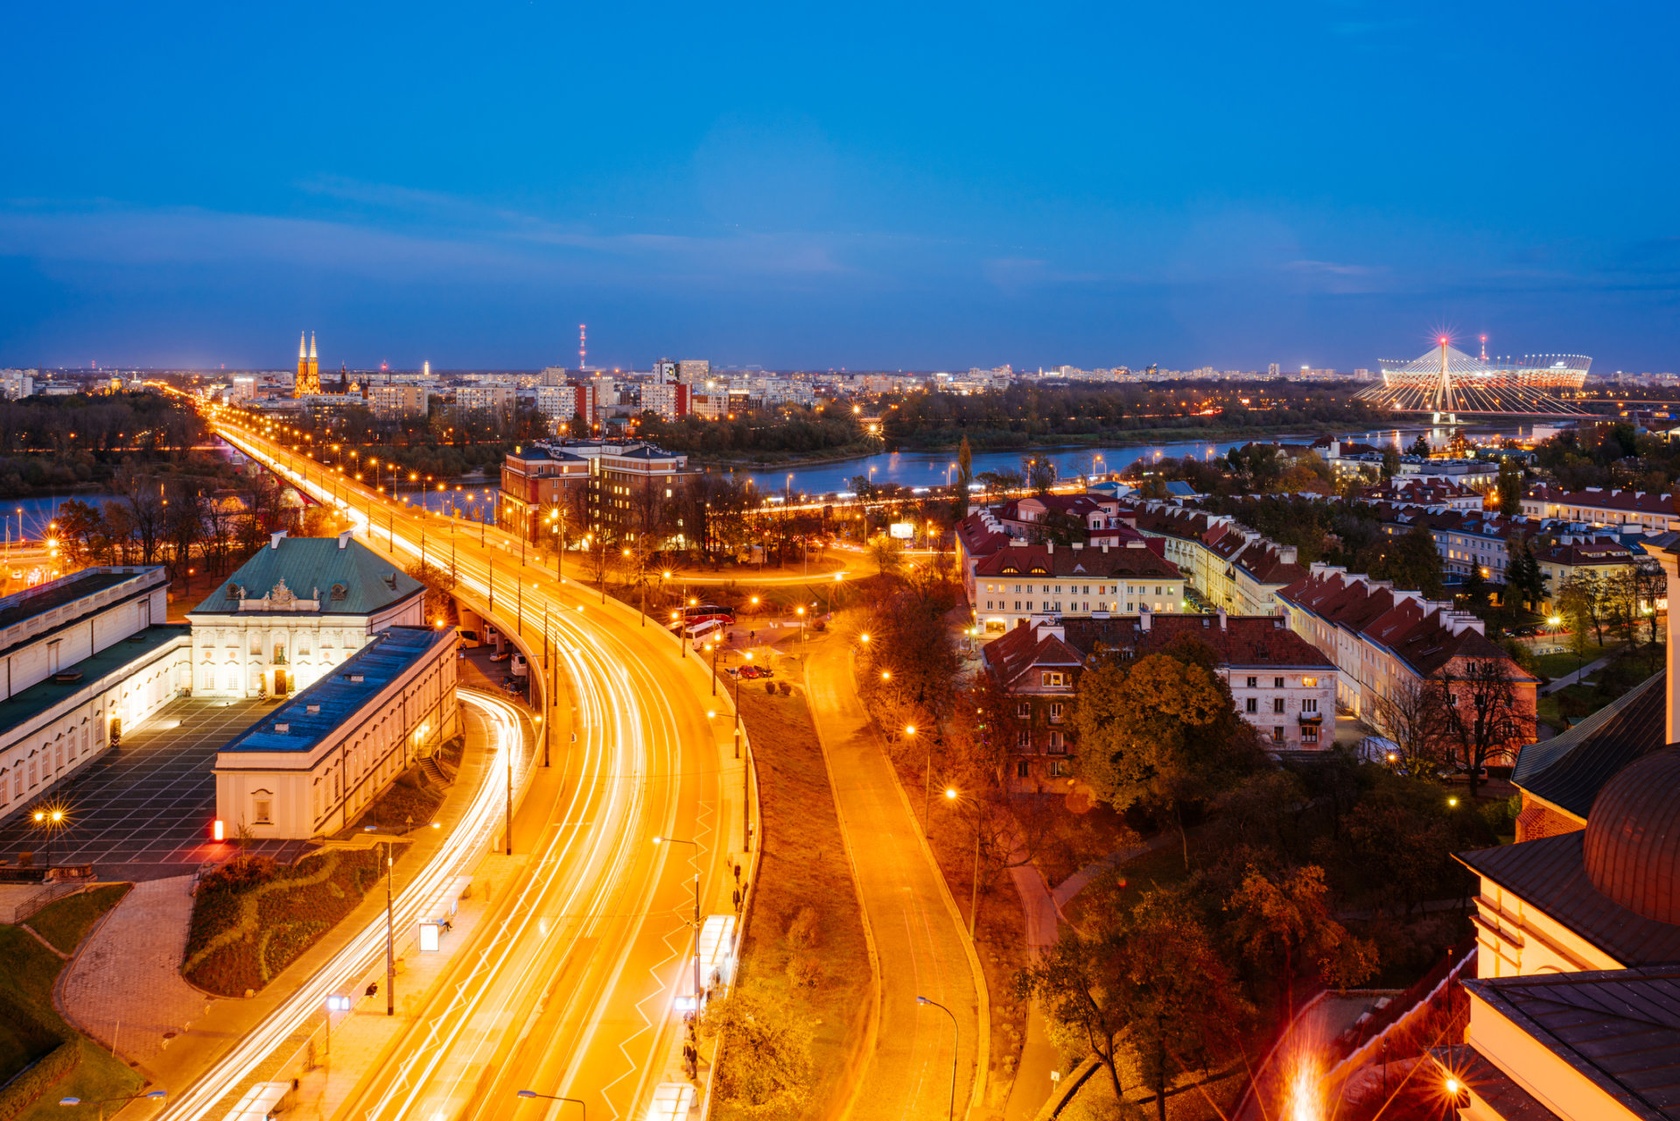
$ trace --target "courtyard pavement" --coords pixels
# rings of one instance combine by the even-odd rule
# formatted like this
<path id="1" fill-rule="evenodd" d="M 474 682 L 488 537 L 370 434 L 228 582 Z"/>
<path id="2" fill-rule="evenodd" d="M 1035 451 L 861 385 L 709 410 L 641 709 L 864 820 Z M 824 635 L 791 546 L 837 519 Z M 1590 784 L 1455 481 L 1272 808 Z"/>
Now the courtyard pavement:
<path id="1" fill-rule="evenodd" d="M 93 864 L 97 879 L 141 881 L 189 874 L 205 862 L 232 856 L 234 837 L 218 844 L 210 838 L 215 814 L 215 752 L 276 706 L 272 701 L 183 698 L 172 702 L 53 791 L 49 801 L 68 810 L 69 824 L 47 842 L 25 811 L 0 824 L 0 857 L 15 862 L 20 852 L 34 852 L 37 866 L 49 857 L 54 866 Z M 290 862 L 304 846 L 302 841 L 252 841 L 247 850 Z"/>

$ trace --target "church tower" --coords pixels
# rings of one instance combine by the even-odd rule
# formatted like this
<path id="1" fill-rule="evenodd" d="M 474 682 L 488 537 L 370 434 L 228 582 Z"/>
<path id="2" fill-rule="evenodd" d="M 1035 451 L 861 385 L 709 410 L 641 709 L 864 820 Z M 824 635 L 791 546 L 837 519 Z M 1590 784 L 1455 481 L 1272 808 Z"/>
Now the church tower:
<path id="1" fill-rule="evenodd" d="M 300 333 L 300 349 L 297 373 L 294 384 L 294 397 L 301 397 L 320 393 L 319 366 L 314 337 L 309 333 L 307 347 L 305 347 L 304 336 Z"/>

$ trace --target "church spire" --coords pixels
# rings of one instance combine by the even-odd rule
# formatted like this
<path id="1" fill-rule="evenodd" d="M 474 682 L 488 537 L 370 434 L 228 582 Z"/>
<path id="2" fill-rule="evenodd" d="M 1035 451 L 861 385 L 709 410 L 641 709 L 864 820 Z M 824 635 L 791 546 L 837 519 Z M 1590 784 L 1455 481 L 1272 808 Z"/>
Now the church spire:
<path id="1" fill-rule="evenodd" d="M 315 339 L 312 331 L 310 334 L 308 358 L 313 359 L 317 358 Z"/>
<path id="2" fill-rule="evenodd" d="M 305 339 L 305 332 L 300 332 L 300 347 L 298 356 L 300 360 L 307 358 Z"/>

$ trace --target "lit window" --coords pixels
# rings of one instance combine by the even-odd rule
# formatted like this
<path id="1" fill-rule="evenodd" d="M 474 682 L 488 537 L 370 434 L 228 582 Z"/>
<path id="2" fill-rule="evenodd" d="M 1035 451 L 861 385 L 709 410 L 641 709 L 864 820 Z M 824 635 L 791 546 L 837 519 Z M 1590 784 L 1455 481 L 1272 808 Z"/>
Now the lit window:
<path id="1" fill-rule="evenodd" d="M 1317 686 L 1318 682 L 1316 677 L 1302 677 L 1302 683 L 1303 687 L 1311 688 Z"/>

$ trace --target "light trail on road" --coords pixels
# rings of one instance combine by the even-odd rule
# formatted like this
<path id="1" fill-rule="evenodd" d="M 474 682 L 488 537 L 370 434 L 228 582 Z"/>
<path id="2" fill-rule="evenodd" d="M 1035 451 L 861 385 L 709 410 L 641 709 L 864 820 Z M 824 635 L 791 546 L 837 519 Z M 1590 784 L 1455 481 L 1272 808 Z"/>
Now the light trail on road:
<path id="1" fill-rule="evenodd" d="M 186 1092 L 176 1095 L 161 1115 L 162 1121 L 197 1121 L 252 1074 L 265 1057 L 319 1013 L 328 997 L 371 972 L 385 958 L 386 918 L 383 914 L 362 929 L 345 947 Z M 393 926 L 402 931 L 419 921 L 421 909 L 431 903 L 463 869 L 476 863 L 502 821 L 503 784 L 487 779 L 434 858 L 395 895 Z M 522 719 L 517 709 L 506 701 L 476 690 L 460 689 L 459 701 L 480 710 L 491 726 L 496 746 L 492 774 L 520 760 L 524 739 Z"/>
<path id="2" fill-rule="evenodd" d="M 695 873 L 716 899 L 734 861 L 729 840 L 741 834 L 721 810 L 729 743 L 711 717 L 727 704 L 708 700 L 709 680 L 702 664 L 680 659 L 677 639 L 618 604 L 599 605 L 594 592 L 519 561 L 518 541 L 485 526 L 463 533 L 451 519 L 386 502 L 318 464 L 224 422 L 218 434 L 306 494 L 345 513 L 372 547 L 453 573 L 459 593 L 527 654 L 534 679 L 550 650 L 571 683 L 578 741 L 558 752 L 565 781 L 521 819 L 539 818 L 516 878 L 448 967 L 425 1006 L 404 1016 L 398 1035 L 334 1115 L 349 1118 L 424 1118 L 431 1121 L 510 1116 L 520 1108 L 513 1091 L 527 1087 L 584 1099 L 610 1119 L 640 1114 L 673 1048 L 673 1000 L 688 957 Z M 700 847 L 692 860 L 650 843 L 656 834 L 694 839 Z M 492 818 L 500 809 L 499 782 L 490 781 Z M 732 790 L 740 791 L 744 764 L 735 764 Z M 557 718 L 552 702 L 545 706 L 549 730 Z M 238 1081 L 221 1078 L 224 1094 Z"/>

